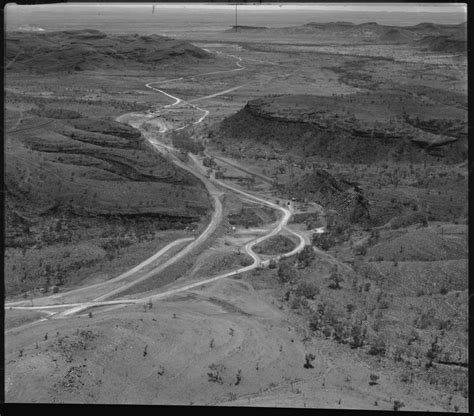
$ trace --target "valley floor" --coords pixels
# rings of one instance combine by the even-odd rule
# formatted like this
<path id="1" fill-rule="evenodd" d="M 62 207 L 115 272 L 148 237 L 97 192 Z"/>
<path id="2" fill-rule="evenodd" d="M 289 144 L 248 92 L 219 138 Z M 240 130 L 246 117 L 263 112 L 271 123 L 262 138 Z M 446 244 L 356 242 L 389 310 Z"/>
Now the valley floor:
<path id="1" fill-rule="evenodd" d="M 92 116 L 96 110 L 140 129 L 150 146 L 146 151 L 155 152 L 172 167 L 179 167 L 184 180 L 201 187 L 200 201 L 192 209 L 208 203 L 212 211 L 178 230 L 163 232 L 158 245 L 151 237 L 129 249 L 127 259 L 120 261 L 122 251 L 113 252 L 118 264 L 109 270 L 93 270 L 76 286 L 65 287 L 59 293 L 6 300 L 5 383 L 6 402 L 161 404 L 331 408 L 428 411 L 467 411 L 467 252 L 466 170 L 462 164 L 447 165 L 441 159 L 426 166 L 422 161 L 362 164 L 303 157 L 297 152 L 287 154 L 277 142 L 262 142 L 256 148 L 216 133 L 216 124 L 242 108 L 249 99 L 270 94 L 350 94 L 367 87 L 368 62 L 376 64 L 371 82 L 401 84 L 412 77 L 393 79 L 383 60 L 362 57 L 365 67 L 355 70 L 354 56 L 303 51 L 295 47 L 251 49 L 235 43 L 221 44 L 203 34 L 198 44 L 215 54 L 214 68 L 210 63 L 182 68 L 179 80 L 173 80 L 173 73 L 130 73 L 130 79 L 110 72 L 86 71 L 62 77 L 59 82 L 47 77 L 33 91 L 26 91 L 34 78 L 9 77 L 7 87 L 8 129 L 15 130 L 36 101 L 57 103 L 63 85 L 74 85 L 78 97 L 87 78 L 92 91 L 106 84 L 108 91 L 86 103 L 69 96 L 75 110 Z M 335 223 L 329 212 L 338 207 L 323 204 L 305 180 L 317 165 L 336 177 L 356 181 L 370 193 L 374 223 Z M 197 156 L 175 149 L 177 128 L 188 132 L 207 148 Z M 121 279 L 112 281 L 179 237 L 185 240 L 151 262 Z M 429 88 L 440 87 L 444 61 L 430 68 Z M 449 88 L 453 96 L 463 89 L 463 74 L 453 70 L 456 80 Z M 334 239 L 325 248 L 316 236 L 322 230 Z M 423 69 L 424 63 L 405 64 L 410 75 Z M 183 189 L 175 198 L 197 195 L 196 189 Z M 410 216 L 414 204 L 425 217 Z M 344 64 L 346 73 L 341 75 L 334 68 Z M 449 192 L 436 192 L 444 186 Z M 27 309 L 34 303 L 39 309 Z"/>

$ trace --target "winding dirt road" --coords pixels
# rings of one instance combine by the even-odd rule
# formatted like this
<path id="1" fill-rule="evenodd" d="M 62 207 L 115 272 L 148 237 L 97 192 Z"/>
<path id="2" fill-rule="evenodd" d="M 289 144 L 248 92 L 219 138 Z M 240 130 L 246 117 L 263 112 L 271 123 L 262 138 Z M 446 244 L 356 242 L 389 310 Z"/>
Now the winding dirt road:
<path id="1" fill-rule="evenodd" d="M 143 135 L 155 149 L 171 159 L 173 163 L 186 170 L 202 181 L 213 199 L 214 211 L 210 222 L 201 235 L 161 265 L 149 272 L 96 298 L 92 301 L 71 303 L 64 303 L 33 306 L 27 306 L 24 301 L 6 304 L 5 306 L 15 309 L 44 310 L 59 308 L 69 308 L 51 316 L 57 318 L 70 316 L 95 306 L 130 304 L 144 303 L 166 297 L 231 276 L 246 272 L 261 266 L 269 265 L 270 259 L 262 261 L 258 255 L 252 250 L 254 246 L 275 235 L 285 229 L 299 238 L 300 242 L 292 251 L 273 257 L 277 259 L 291 256 L 301 251 L 305 245 L 305 237 L 286 227 L 292 214 L 292 206 L 288 209 L 234 187 L 214 178 L 209 179 L 198 171 L 183 163 L 174 153 L 175 149 L 158 142 L 143 126 L 150 117 L 157 118 L 156 112 L 150 111 L 145 114 L 133 113 L 129 115 L 120 116 L 117 120 L 124 121 L 141 130 Z M 151 296 L 133 299 L 107 301 L 105 300 L 122 292 L 162 271 L 188 254 L 206 240 L 216 229 L 222 218 L 222 206 L 220 198 L 223 192 L 218 188 L 224 188 L 238 194 L 255 203 L 265 205 L 282 212 L 282 216 L 277 226 L 268 233 L 249 242 L 245 245 L 244 250 L 254 260 L 251 265 L 190 284 L 171 289 Z M 127 272 L 110 281 L 74 290 L 77 293 L 125 279 L 140 270 L 146 265 L 159 258 L 178 242 L 172 242 L 153 256 Z M 205 113 L 194 124 L 200 124 L 211 112 L 172 95 L 158 88 L 152 87 L 152 84 L 165 84 L 175 80 L 180 80 L 185 78 L 151 82 L 145 86 L 174 100 L 174 102 L 163 107 L 167 108 L 182 105 L 187 105 Z M 245 69 L 240 63 L 242 59 L 233 55 L 228 55 L 237 58 L 237 68 L 232 70 L 211 72 L 187 77 L 192 78 L 199 76 L 217 74 L 238 71 Z M 194 155 L 189 155 L 194 162 L 199 166 L 199 163 Z M 50 301 L 55 301 L 55 296 L 46 298 Z M 159 131 L 162 133 L 168 130 L 167 126 Z M 40 322 L 49 318 L 44 318 L 36 322 Z M 213 94 L 202 99 L 217 95 Z"/>

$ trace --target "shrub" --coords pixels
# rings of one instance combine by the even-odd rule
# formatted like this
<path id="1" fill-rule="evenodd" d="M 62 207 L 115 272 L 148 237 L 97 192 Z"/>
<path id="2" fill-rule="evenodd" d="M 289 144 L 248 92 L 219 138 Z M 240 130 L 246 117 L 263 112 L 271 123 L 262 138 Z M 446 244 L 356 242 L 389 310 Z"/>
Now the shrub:
<path id="1" fill-rule="evenodd" d="M 283 283 L 287 283 L 293 281 L 297 276 L 297 274 L 296 270 L 290 263 L 286 261 L 282 261 L 279 265 L 278 272 L 277 272 L 279 280 Z"/>
<path id="2" fill-rule="evenodd" d="M 317 233 L 313 234 L 312 239 L 312 244 L 324 250 L 327 250 L 335 245 L 335 240 L 334 236 L 330 233 L 328 232 L 324 232 L 326 233 Z"/>
<path id="3" fill-rule="evenodd" d="M 425 329 L 427 328 L 434 323 L 436 312 L 434 308 L 430 308 L 421 314 L 419 317 L 415 318 L 414 322 L 414 326 L 419 329 Z"/>
<path id="4" fill-rule="evenodd" d="M 310 368 L 314 368 L 314 367 L 311 362 L 316 358 L 314 354 L 310 353 L 308 355 L 308 352 L 305 356 L 305 361 L 304 368 L 308 369 Z"/>
<path id="5" fill-rule="evenodd" d="M 330 283 L 328 287 L 332 289 L 339 289 L 341 288 L 340 283 L 344 281 L 341 274 L 337 271 L 337 268 L 335 268 L 331 274 L 330 278 Z"/>
<path id="6" fill-rule="evenodd" d="M 180 150 L 196 154 L 200 153 L 204 150 L 204 146 L 199 142 L 192 140 L 188 132 L 182 131 L 173 131 L 171 134 L 171 138 L 173 146 Z"/>
<path id="7" fill-rule="evenodd" d="M 304 268 L 309 266 L 314 258 L 315 258 L 315 253 L 312 247 L 313 246 L 305 246 L 303 249 L 297 256 L 299 267 Z"/>
<path id="8" fill-rule="evenodd" d="M 221 374 L 225 369 L 224 365 L 220 364 L 211 364 L 208 368 L 212 371 L 208 373 L 207 372 L 208 377 L 208 381 L 220 384 L 223 384 L 222 376 Z"/>
<path id="9" fill-rule="evenodd" d="M 444 286 L 443 285 L 440 289 L 440 294 L 444 295 L 448 293 L 448 288 Z"/>
<path id="10" fill-rule="evenodd" d="M 320 329 L 321 327 L 322 321 L 321 316 L 319 313 L 315 312 L 310 316 L 309 321 L 309 326 L 312 331 L 316 331 Z"/>
<path id="11" fill-rule="evenodd" d="M 372 386 L 377 384 L 377 380 L 379 379 L 379 376 L 375 374 L 370 374 L 370 378 L 369 385 L 371 385 Z"/>
<path id="12" fill-rule="evenodd" d="M 277 267 L 277 263 L 275 259 L 271 259 L 269 263 L 269 269 L 275 269 Z"/>
<path id="13" fill-rule="evenodd" d="M 398 411 L 403 407 L 406 405 L 402 402 L 397 400 L 395 400 L 393 405 L 393 409 L 394 411 Z"/>
<path id="14" fill-rule="evenodd" d="M 385 342 L 381 337 L 377 337 L 373 342 L 368 352 L 371 355 L 377 355 L 384 356 L 386 351 L 386 346 Z"/>
<path id="15" fill-rule="evenodd" d="M 354 247 L 354 252 L 356 255 L 365 256 L 367 254 L 367 250 L 365 246 L 363 245 L 359 245 Z"/>
<path id="16" fill-rule="evenodd" d="M 311 282 L 306 282 L 302 281 L 304 282 L 300 282 L 295 291 L 296 296 L 302 296 L 308 299 L 314 299 L 316 295 L 320 293 L 319 287 L 315 284 Z"/>

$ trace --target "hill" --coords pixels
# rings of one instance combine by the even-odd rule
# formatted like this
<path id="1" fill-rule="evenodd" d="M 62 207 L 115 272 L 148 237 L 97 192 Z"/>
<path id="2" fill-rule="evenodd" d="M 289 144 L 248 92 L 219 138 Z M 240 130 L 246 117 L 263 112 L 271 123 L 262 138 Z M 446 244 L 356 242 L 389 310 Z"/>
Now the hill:
<path id="1" fill-rule="evenodd" d="M 226 30 L 225 33 L 229 33 L 239 31 L 239 32 L 246 31 L 263 31 L 268 29 L 267 27 L 263 26 L 257 26 L 239 25 L 235 26 L 235 25 L 230 29 Z"/>
<path id="2" fill-rule="evenodd" d="M 347 221 L 354 222 L 360 221 L 369 215 L 367 202 L 359 189 L 337 179 L 323 169 L 315 169 L 310 173 L 305 175 L 296 181 L 286 186 L 287 190 L 298 199 L 308 198 L 315 201 L 328 209 L 334 210 Z"/>
<path id="3" fill-rule="evenodd" d="M 425 261 L 454 260 L 465 259 L 467 256 L 467 244 L 465 238 L 449 238 L 449 236 L 444 237 L 429 229 L 416 229 L 379 243 L 369 249 L 368 256 L 373 259 L 383 261 L 391 260 L 396 261 Z"/>
<path id="4" fill-rule="evenodd" d="M 194 228 L 211 206 L 202 183 L 189 173 L 180 169 L 151 149 L 139 131 L 134 128 L 106 118 L 77 117 L 74 113 L 45 111 L 46 115 L 62 117 L 51 118 L 34 115 L 24 119 L 21 128 L 7 134 L 5 144 L 5 203 L 6 207 L 5 230 L 6 262 L 6 293 L 10 295 L 38 287 L 78 282 L 72 278 L 78 273 L 87 274 L 88 268 L 102 264 L 101 273 L 107 272 L 108 264 L 124 246 L 141 247 L 141 256 L 147 256 L 143 243 L 156 241 L 147 250 L 153 250 L 162 230 Z M 38 264 L 35 270 L 31 270 L 31 264 Z M 122 271 L 128 265 L 121 264 Z M 63 118 L 66 114 L 74 118 Z"/>
<path id="5" fill-rule="evenodd" d="M 467 139 L 464 135 L 455 133 L 451 136 L 445 126 L 449 126 L 453 132 L 458 131 L 454 126 L 465 128 L 466 112 L 462 109 L 440 104 L 433 106 L 428 104 L 416 96 L 394 90 L 384 90 L 373 92 L 352 94 L 348 96 L 289 95 L 269 96 L 249 101 L 241 110 L 219 123 L 210 134 L 211 141 L 230 149 L 238 145 L 238 151 L 250 154 L 272 154 L 283 155 L 290 151 L 303 157 L 319 156 L 331 160 L 343 162 L 364 163 L 386 160 L 422 161 L 426 158 L 434 160 L 441 157 L 447 162 L 463 161 L 467 156 Z"/>
<path id="6" fill-rule="evenodd" d="M 20 71 L 26 70 L 37 73 L 79 71 L 83 70 L 113 68 L 118 66 L 132 68 L 153 67 L 161 62 L 168 61 L 191 62 L 201 59 L 211 58 L 211 54 L 185 41 L 174 40 L 163 36 L 155 35 L 108 35 L 97 30 L 84 29 L 53 32 L 11 32 L 6 35 L 5 64 L 9 70 Z"/>
<path id="7" fill-rule="evenodd" d="M 403 31 L 402 30 L 393 28 L 384 33 L 380 38 L 380 40 L 384 42 L 403 43 L 408 43 L 412 41 L 412 38 Z"/>
<path id="8" fill-rule="evenodd" d="M 434 36 L 430 35 L 422 38 L 415 43 L 418 46 L 423 49 L 428 50 L 435 52 L 450 53 L 456 54 L 457 53 L 467 53 L 467 39 L 463 39 L 459 37 L 451 36 Z"/>
<path id="9" fill-rule="evenodd" d="M 269 28 L 254 26 L 238 26 L 239 32 L 249 31 L 258 32 L 262 34 L 275 36 L 282 35 L 307 35 L 316 40 L 340 40 L 346 42 L 356 42 L 387 43 L 414 44 L 416 46 L 416 41 L 426 36 L 439 37 L 450 37 L 452 36 L 466 39 L 466 24 L 447 25 L 430 23 L 421 23 L 416 25 L 410 26 L 383 25 L 376 22 L 367 22 L 359 24 L 355 24 L 351 22 L 338 21 L 336 22 L 310 22 L 304 25 L 279 28 Z M 224 31 L 228 33 L 235 31 L 235 28 Z M 459 52 L 464 52 L 464 50 L 459 50 Z"/>

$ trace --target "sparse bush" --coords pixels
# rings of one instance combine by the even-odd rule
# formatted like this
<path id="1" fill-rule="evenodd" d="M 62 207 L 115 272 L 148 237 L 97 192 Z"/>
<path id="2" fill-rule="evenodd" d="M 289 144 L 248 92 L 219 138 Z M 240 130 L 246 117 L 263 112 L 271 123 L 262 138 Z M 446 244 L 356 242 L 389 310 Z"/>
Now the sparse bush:
<path id="1" fill-rule="evenodd" d="M 211 364 L 208 368 L 212 371 L 208 373 L 207 372 L 208 377 L 208 381 L 220 384 L 223 384 L 222 376 L 222 372 L 225 370 L 225 366 L 221 364 Z"/>
<path id="2" fill-rule="evenodd" d="M 280 281 L 280 282 L 284 283 L 288 283 L 296 279 L 297 275 L 297 272 L 295 268 L 287 261 L 280 261 L 279 266 L 277 274 Z"/>
<path id="3" fill-rule="evenodd" d="M 370 374 L 370 378 L 369 385 L 371 385 L 372 386 L 377 384 L 377 380 L 379 379 L 379 376 L 375 374 Z"/>
<path id="4" fill-rule="evenodd" d="M 301 252 L 297 254 L 298 265 L 300 268 L 304 268 L 309 266 L 314 259 L 315 257 L 315 253 L 312 247 L 313 246 L 305 246 Z"/>
<path id="5" fill-rule="evenodd" d="M 368 352 L 368 354 L 373 355 L 377 355 L 384 356 L 386 351 L 386 345 L 384 340 L 379 336 L 372 343 Z"/>
<path id="6" fill-rule="evenodd" d="M 426 364 L 427 368 L 432 366 L 432 362 L 436 359 L 441 351 L 441 349 L 438 342 L 438 337 L 436 336 L 433 340 L 430 345 L 430 347 L 426 353 L 426 357 L 428 361 Z"/>
<path id="7" fill-rule="evenodd" d="M 277 263 L 275 259 L 271 259 L 269 262 L 269 269 L 275 269 L 277 267 Z"/>
<path id="8" fill-rule="evenodd" d="M 326 251 L 327 250 L 335 245 L 335 239 L 331 232 L 326 232 L 324 233 L 317 233 L 313 234 L 312 239 L 312 244 Z"/>
<path id="9" fill-rule="evenodd" d="M 235 385 L 239 385 L 241 381 L 241 371 L 242 373 L 241 369 L 239 369 L 236 376 L 236 380 Z"/>
<path id="10" fill-rule="evenodd" d="M 294 293 L 298 296 L 302 296 L 308 299 L 314 299 L 320 292 L 319 288 L 315 283 L 302 281 L 304 282 L 299 283 Z"/>
<path id="11" fill-rule="evenodd" d="M 189 133 L 182 130 L 178 132 L 176 130 L 171 133 L 171 138 L 173 146 L 180 150 L 184 152 L 188 152 L 196 154 L 202 153 L 205 147 L 199 142 L 194 141 L 190 136 Z"/>
<path id="12" fill-rule="evenodd" d="M 417 328 L 421 329 L 425 329 L 432 325 L 434 323 L 436 312 L 434 308 L 430 308 L 422 313 L 421 315 L 415 318 L 414 322 L 414 326 Z"/>
<path id="13" fill-rule="evenodd" d="M 334 289 L 341 289 L 340 283 L 344 281 L 344 280 L 341 274 L 337 271 L 337 266 L 332 272 L 329 278 L 330 282 L 328 286 L 329 288 Z"/>
<path id="14" fill-rule="evenodd" d="M 403 407 L 406 405 L 402 402 L 398 400 L 395 400 L 393 405 L 393 409 L 394 411 L 398 411 Z"/>
<path id="15" fill-rule="evenodd" d="M 311 362 L 316 358 L 314 354 L 310 353 L 306 353 L 305 356 L 305 361 L 304 368 L 308 369 L 310 368 L 314 368 L 314 367 Z"/>

